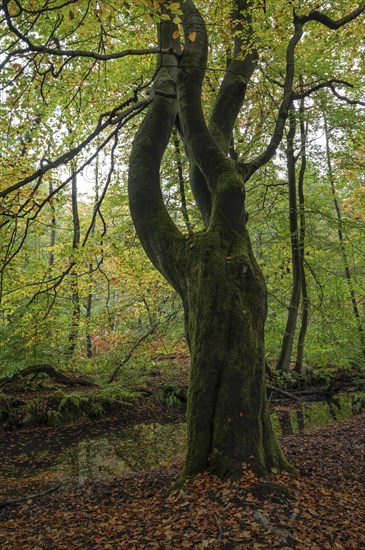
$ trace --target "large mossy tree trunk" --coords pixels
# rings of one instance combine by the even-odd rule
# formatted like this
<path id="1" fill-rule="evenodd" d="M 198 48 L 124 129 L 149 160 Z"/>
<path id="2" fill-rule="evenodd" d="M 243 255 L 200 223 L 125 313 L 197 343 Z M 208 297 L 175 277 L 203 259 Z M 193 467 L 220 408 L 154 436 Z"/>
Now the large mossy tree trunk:
<path id="1" fill-rule="evenodd" d="M 245 99 L 247 87 L 257 66 L 258 55 L 253 44 L 252 14 L 259 6 L 250 0 L 236 0 L 232 2 L 231 25 L 233 40 L 232 57 L 222 80 L 207 124 L 201 107 L 202 87 L 208 60 L 208 39 L 203 19 L 192 0 L 180 2 L 184 32 L 184 47 L 181 52 L 179 31 L 171 16 L 170 0 L 161 3 L 161 22 L 158 26 L 158 41 L 161 48 L 150 96 L 151 104 L 134 141 L 130 159 L 128 192 L 132 217 L 140 240 L 151 261 L 181 296 L 185 312 L 186 334 L 191 353 L 191 376 L 188 401 L 188 446 L 184 476 L 190 476 L 207 470 L 224 478 L 236 478 L 242 471 L 244 463 L 261 473 L 290 468 L 279 447 L 271 425 L 265 390 L 264 329 L 266 313 L 266 289 L 263 277 L 253 255 L 248 232 L 245 204 L 245 185 L 251 176 L 273 157 L 281 141 L 293 96 L 293 83 L 295 72 L 295 48 L 303 33 L 303 26 L 310 21 L 317 21 L 334 30 L 357 17 L 364 9 L 358 8 L 337 22 L 315 11 L 304 17 L 293 14 L 293 33 L 286 48 L 286 66 L 282 97 L 272 135 L 266 148 L 250 161 L 232 161 L 229 156 L 234 126 Z M 172 220 L 165 206 L 160 177 L 161 161 L 175 127 L 180 134 L 190 166 L 190 186 L 206 229 L 197 234 L 183 235 Z"/>
<path id="2" fill-rule="evenodd" d="M 274 468 L 278 470 L 288 466 L 279 448 L 272 430 L 266 399 L 264 357 L 264 326 L 266 315 L 266 288 L 262 274 L 252 254 L 247 232 L 242 236 L 223 226 L 206 231 L 191 241 L 187 264 L 187 329 L 191 351 L 191 374 L 188 403 L 188 449 L 184 474 L 191 475 L 207 470 L 223 478 L 240 476 L 242 469 L 242 463 L 251 464 L 256 471 L 267 472 Z"/>
<path id="3" fill-rule="evenodd" d="M 252 46 L 251 1 L 237 0 L 232 3 L 233 54 L 222 81 L 207 126 L 201 105 L 202 85 L 207 64 L 208 41 L 204 22 L 193 1 L 187 0 L 181 3 L 185 42 L 181 53 L 176 24 L 165 19 L 158 26 L 159 45 L 164 49 L 158 60 L 150 106 L 135 139 L 130 159 L 129 182 L 130 207 L 137 233 L 146 252 L 153 263 L 181 296 L 185 312 L 186 334 L 191 353 L 191 373 L 188 402 L 188 446 L 184 476 L 190 476 L 202 471 L 210 471 L 225 479 L 239 477 L 245 463 L 260 473 L 290 468 L 279 447 L 271 425 L 265 390 L 264 328 L 266 314 L 266 289 L 263 276 L 254 258 L 249 238 L 245 205 L 245 182 L 262 166 L 271 159 L 281 141 L 291 101 L 294 71 L 294 49 L 302 34 L 302 23 L 294 17 L 294 32 L 287 49 L 283 96 L 273 134 L 266 149 L 249 162 L 234 163 L 228 156 L 234 126 L 244 101 L 248 84 L 255 70 L 258 56 Z M 161 189 L 160 172 L 161 160 L 175 126 L 180 133 L 190 165 L 190 184 L 205 227 L 201 233 L 183 236 L 168 214 Z M 169 15 L 168 1 L 161 8 Z"/>

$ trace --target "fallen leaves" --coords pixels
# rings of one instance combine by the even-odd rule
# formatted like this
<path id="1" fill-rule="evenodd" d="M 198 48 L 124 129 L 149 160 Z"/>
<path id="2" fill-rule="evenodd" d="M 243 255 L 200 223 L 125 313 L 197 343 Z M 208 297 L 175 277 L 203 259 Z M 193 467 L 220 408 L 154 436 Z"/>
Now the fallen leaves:
<path id="1" fill-rule="evenodd" d="M 284 439 L 287 454 L 301 473 L 297 478 L 288 474 L 272 475 L 262 481 L 247 469 L 239 482 L 225 483 L 206 474 L 198 476 L 185 490 L 169 490 L 178 476 L 182 463 L 160 468 L 150 473 L 73 485 L 57 493 L 5 509 L 0 517 L 3 546 L 10 550 L 17 548 L 121 548 L 126 550 L 191 548 L 196 550 L 213 549 L 286 549 L 309 550 L 360 549 L 365 542 L 365 503 L 364 468 L 365 414 L 343 422 Z"/>

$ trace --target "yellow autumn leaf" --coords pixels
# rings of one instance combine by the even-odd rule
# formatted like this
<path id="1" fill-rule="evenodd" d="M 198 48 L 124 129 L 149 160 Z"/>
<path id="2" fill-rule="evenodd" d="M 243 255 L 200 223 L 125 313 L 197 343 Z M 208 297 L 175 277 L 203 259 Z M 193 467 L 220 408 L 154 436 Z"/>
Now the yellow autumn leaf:
<path id="1" fill-rule="evenodd" d="M 194 42 L 196 38 L 196 34 L 198 34 L 194 31 L 191 31 L 188 36 L 188 37 L 190 41 Z"/>
<path id="2" fill-rule="evenodd" d="M 178 38 L 180 35 L 180 34 L 178 30 L 177 30 L 173 32 L 172 37 L 174 40 Z"/>
<path id="3" fill-rule="evenodd" d="M 175 16 L 173 20 L 173 23 L 177 24 L 181 23 L 181 21 L 180 17 L 176 16 Z"/>
<path id="4" fill-rule="evenodd" d="M 149 25 L 152 25 L 153 24 L 153 20 L 151 16 L 152 15 L 150 15 L 146 13 L 146 14 L 143 15 L 143 18 L 145 22 Z"/>
<path id="5" fill-rule="evenodd" d="M 171 11 L 172 11 L 176 10 L 180 8 L 180 3 L 171 3 L 169 7 Z"/>

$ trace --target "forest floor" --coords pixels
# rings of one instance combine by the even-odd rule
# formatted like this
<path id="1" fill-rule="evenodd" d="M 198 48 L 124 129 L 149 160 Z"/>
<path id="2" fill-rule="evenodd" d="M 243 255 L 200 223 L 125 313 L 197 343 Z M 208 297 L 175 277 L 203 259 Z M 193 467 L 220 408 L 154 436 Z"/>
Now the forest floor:
<path id="1" fill-rule="evenodd" d="M 284 474 L 272 475 L 265 479 L 258 479 L 248 470 L 237 483 L 224 483 L 207 475 L 200 476 L 184 489 L 173 489 L 182 467 L 182 463 L 176 463 L 142 474 L 135 474 L 127 477 L 65 484 L 53 492 L 15 503 L 0 503 L 0 547 L 8 550 L 17 549 L 131 549 L 253 549 L 294 548 L 300 550 L 342 549 L 347 550 L 365 548 L 365 413 L 350 419 L 284 438 L 281 442 L 287 456 L 298 470 L 298 476 Z"/>

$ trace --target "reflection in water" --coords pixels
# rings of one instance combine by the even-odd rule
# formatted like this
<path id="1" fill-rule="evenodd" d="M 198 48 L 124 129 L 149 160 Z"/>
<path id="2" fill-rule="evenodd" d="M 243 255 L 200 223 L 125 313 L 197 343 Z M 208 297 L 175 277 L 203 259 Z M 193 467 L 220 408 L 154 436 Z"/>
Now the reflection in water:
<path id="1" fill-rule="evenodd" d="M 278 408 L 272 412 L 272 418 L 275 430 L 278 435 L 291 435 L 294 433 L 299 433 L 310 428 L 335 422 L 350 417 L 352 413 L 351 408 L 351 394 L 338 397 L 332 397 L 320 402 L 306 402 L 296 405 L 295 409 L 283 408 Z"/>
<path id="2" fill-rule="evenodd" d="M 110 422 L 89 433 L 83 428 L 75 432 L 64 430 L 62 437 L 60 432 L 43 432 L 39 438 L 39 432 L 19 433 L 6 448 L 1 449 L 0 496 L 13 495 L 18 489 L 23 494 L 30 491 L 24 488 L 36 487 L 63 480 L 90 478 L 106 478 L 126 475 L 133 472 L 146 471 L 175 460 L 177 456 L 183 453 L 186 445 L 185 424 L 163 424 L 159 423 L 139 424 L 132 427 L 123 429 Z M 299 432 L 317 425 L 321 425 L 351 416 L 351 395 L 345 395 L 333 401 L 304 403 L 294 408 L 282 407 L 272 411 L 273 424 L 278 435 L 286 435 Z"/>
<path id="3" fill-rule="evenodd" d="M 300 432 L 304 431 L 305 427 L 305 419 L 304 414 L 303 407 L 296 409 L 296 417 L 298 429 L 299 433 Z"/>
<path id="4" fill-rule="evenodd" d="M 126 475 L 132 472 L 147 471 L 154 467 L 168 462 L 174 459 L 185 446 L 185 424 L 165 424 L 154 423 L 150 424 L 140 424 L 121 432 L 105 434 L 96 438 L 90 438 L 83 440 L 60 452 L 52 469 L 54 473 L 79 478 L 86 478 L 121 476 Z"/>
<path id="5" fill-rule="evenodd" d="M 281 410 L 277 411 L 277 415 L 279 422 L 281 433 L 287 435 L 291 435 L 293 434 L 293 430 L 292 426 L 291 419 L 292 412 L 287 409 L 285 410 Z"/>

